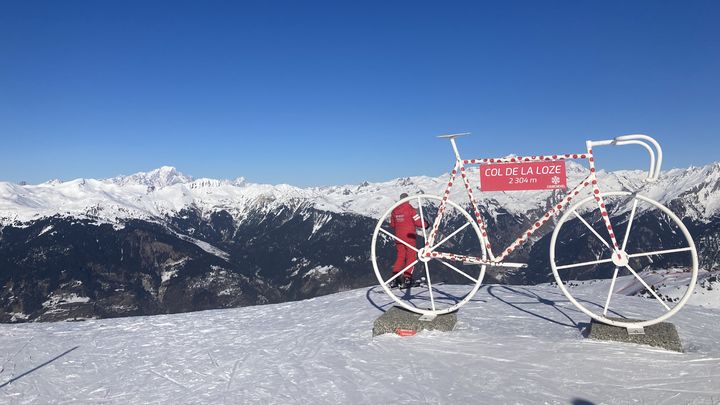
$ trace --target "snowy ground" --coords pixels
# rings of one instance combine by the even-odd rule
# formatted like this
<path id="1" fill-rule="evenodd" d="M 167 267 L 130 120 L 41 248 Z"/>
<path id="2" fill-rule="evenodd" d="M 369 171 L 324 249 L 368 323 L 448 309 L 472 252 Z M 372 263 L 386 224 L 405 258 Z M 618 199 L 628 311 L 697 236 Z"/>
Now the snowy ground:
<path id="1" fill-rule="evenodd" d="M 487 285 L 459 312 L 457 329 L 451 333 L 424 332 L 412 337 L 389 335 L 371 338 L 372 323 L 389 305 L 389 300 L 378 288 L 356 290 L 294 303 L 161 316 L 44 324 L 0 325 L 0 403 L 17 404 L 44 403 L 90 403 L 94 404 L 187 403 L 303 403 L 500 403 L 616 404 L 633 403 L 660 404 L 720 404 L 720 309 L 688 305 L 673 319 L 687 352 L 676 353 L 635 345 L 595 341 L 583 338 L 582 332 L 590 320 L 571 306 L 556 288 L 549 286 L 501 286 Z M 657 302 L 637 297 L 621 297 L 636 302 L 640 309 Z"/>

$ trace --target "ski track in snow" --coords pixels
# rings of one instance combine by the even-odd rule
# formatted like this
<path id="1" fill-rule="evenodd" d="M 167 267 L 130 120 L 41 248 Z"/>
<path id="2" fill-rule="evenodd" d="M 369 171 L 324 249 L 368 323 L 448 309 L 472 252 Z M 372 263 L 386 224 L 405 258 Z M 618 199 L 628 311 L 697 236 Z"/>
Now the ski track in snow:
<path id="1" fill-rule="evenodd" d="M 1 325 L 0 404 L 134 404 L 214 404 L 261 403 L 266 404 L 407 403 L 568 404 L 581 400 L 597 404 L 649 403 L 656 404 L 717 404 L 720 399 L 720 310 L 687 304 L 674 319 L 687 353 L 675 353 L 645 346 L 589 340 L 581 334 L 589 321 L 554 286 L 483 286 L 474 299 L 459 311 L 457 328 L 452 332 L 422 332 L 412 338 L 387 335 L 371 338 L 373 322 L 392 303 L 377 287 L 350 291 L 298 302 L 180 314 L 73 322 Z M 639 314 L 654 302 L 638 297 L 619 297 L 637 304 Z"/>

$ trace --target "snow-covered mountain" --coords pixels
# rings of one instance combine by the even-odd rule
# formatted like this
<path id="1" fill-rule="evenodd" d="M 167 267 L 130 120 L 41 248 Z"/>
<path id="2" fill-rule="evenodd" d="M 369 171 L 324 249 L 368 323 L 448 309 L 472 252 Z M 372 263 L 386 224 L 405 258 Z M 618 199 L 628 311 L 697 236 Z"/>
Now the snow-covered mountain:
<path id="1" fill-rule="evenodd" d="M 251 183 L 242 177 L 234 180 L 194 179 L 168 166 L 153 171 L 101 180 L 79 179 L 63 182 L 57 180 L 37 185 L 0 184 L 0 285 L 0 321 L 42 320 L 151 314 L 229 307 L 294 300 L 375 284 L 369 263 L 370 236 L 378 218 L 396 201 L 400 193 L 441 194 L 449 175 L 402 178 L 380 183 L 309 188 Z M 599 172 L 602 190 L 637 190 L 661 202 L 681 216 L 696 240 L 703 269 L 716 270 L 720 265 L 720 164 L 669 170 L 655 183 L 644 183 L 645 171 Z M 505 245 L 562 195 L 561 191 L 477 192 L 487 224 L 501 232 L 491 235 L 494 244 Z M 551 280 L 547 250 L 550 229 L 544 229 L 514 254 L 529 262 L 538 272 L 488 270 L 488 280 L 519 284 L 532 284 Z M 588 173 L 585 167 L 568 161 L 568 184 L 578 183 Z M 450 198 L 458 202 L 465 201 L 464 188 L 455 186 Z M 662 222 L 647 220 L 649 233 L 661 231 Z M 468 172 L 472 179 L 480 176 L 476 171 Z"/>
<path id="2" fill-rule="evenodd" d="M 3 404 L 101 404 L 156 403 L 191 404 L 362 404 L 377 403 L 496 404 L 716 404 L 720 398 L 720 388 L 717 383 L 720 354 L 720 310 L 697 306 L 691 302 L 671 320 L 676 326 L 686 353 L 671 352 L 646 346 L 594 340 L 584 337 L 590 319 L 572 306 L 557 288 L 548 285 L 528 286 L 487 285 L 458 314 L 458 324 L 453 332 L 421 332 L 412 338 L 385 334 L 372 339 L 373 321 L 393 304 L 378 287 L 364 288 L 297 302 L 180 314 L 73 322 L 2 325 L 0 377 Z M 618 296 L 634 306 L 639 316 L 657 304 L 651 299 Z M 582 288 L 606 292 L 607 284 L 592 284 Z"/>
<path id="3" fill-rule="evenodd" d="M 37 185 L 17 185 L 0 181 L 0 220 L 4 224 L 15 224 L 55 215 L 71 216 L 120 223 L 124 220 L 162 218 L 176 214 L 185 209 L 196 208 L 207 214 L 225 209 L 241 221 L 244 214 L 261 206 L 271 209 L 282 206 L 294 208 L 304 203 L 316 209 L 336 213 L 348 213 L 377 218 L 396 201 L 399 192 L 434 194 L 440 194 L 447 183 L 448 174 L 435 177 L 420 176 L 396 179 L 387 182 L 352 185 L 302 188 L 284 184 L 280 185 L 257 184 L 248 182 L 243 178 L 232 180 L 194 179 L 179 172 L 174 168 L 165 166 L 155 170 L 102 180 L 80 179 L 64 182 L 55 180 Z M 635 190 L 666 205 L 675 200 L 680 200 L 685 208 L 685 216 L 705 222 L 720 212 L 720 162 L 704 166 L 670 170 L 664 173 L 658 182 L 645 184 L 646 171 L 634 171 L 598 172 L 602 191 Z M 512 192 L 492 192 L 479 194 L 479 199 L 492 214 L 501 208 L 509 212 L 522 214 L 543 207 L 552 192 L 542 191 L 516 191 Z M 568 184 L 576 184 L 589 173 L 585 167 L 574 162 L 568 162 Z M 466 200 L 463 187 L 457 185 L 450 196 L 461 203 Z M 468 175 L 480 177 L 476 171 L 470 170 Z"/>
<path id="4" fill-rule="evenodd" d="M 167 166 L 163 166 L 149 172 L 142 172 L 127 176 L 119 176 L 106 180 L 106 182 L 122 186 L 131 185 L 137 185 L 146 186 L 152 189 L 158 188 L 162 188 L 176 184 L 181 184 L 193 181 L 192 177 L 183 174 L 177 171 L 176 167 Z"/>

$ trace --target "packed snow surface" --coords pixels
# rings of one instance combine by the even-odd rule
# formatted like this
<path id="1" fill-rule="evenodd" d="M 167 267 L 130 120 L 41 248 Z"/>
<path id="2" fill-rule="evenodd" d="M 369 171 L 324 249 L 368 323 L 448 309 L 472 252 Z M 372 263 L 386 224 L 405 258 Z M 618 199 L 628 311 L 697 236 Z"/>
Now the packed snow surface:
<path id="1" fill-rule="evenodd" d="M 349 291 L 299 302 L 170 315 L 75 322 L 1 325 L 0 403 L 15 404 L 165 404 L 237 404 L 241 403 L 318 404 L 358 403 L 549 404 L 718 404 L 720 398 L 720 310 L 688 304 L 673 319 L 687 352 L 681 354 L 639 345 L 590 340 L 582 336 L 590 319 L 572 306 L 555 286 L 485 286 L 459 311 L 457 328 L 451 332 L 423 332 L 411 337 L 387 335 L 371 338 L 373 322 L 392 302 L 378 287 Z M 636 304 L 638 315 L 657 303 L 641 297 L 619 297 Z"/>

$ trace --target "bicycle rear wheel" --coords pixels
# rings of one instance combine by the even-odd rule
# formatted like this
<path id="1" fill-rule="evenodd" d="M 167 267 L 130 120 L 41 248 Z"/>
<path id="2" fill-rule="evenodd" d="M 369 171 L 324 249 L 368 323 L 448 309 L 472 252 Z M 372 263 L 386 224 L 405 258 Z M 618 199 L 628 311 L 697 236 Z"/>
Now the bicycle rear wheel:
<path id="1" fill-rule="evenodd" d="M 647 197 L 627 192 L 612 192 L 599 195 L 605 205 L 606 213 L 598 209 L 595 196 L 588 197 L 571 207 L 561 218 L 552 235 L 550 247 L 550 264 L 559 288 L 578 309 L 600 322 L 621 327 L 643 327 L 661 322 L 676 314 L 691 296 L 697 279 L 698 259 L 694 242 L 686 227 L 674 213 L 658 202 Z M 604 217 L 608 217 L 618 244 L 614 247 Z M 640 296 L 656 302 L 641 305 L 627 296 Z"/>
<path id="2" fill-rule="evenodd" d="M 429 235 L 430 229 L 418 232 L 417 244 L 407 244 L 395 236 L 393 230 L 389 225 L 389 219 L 394 209 L 407 202 L 413 205 L 424 223 L 434 224 L 442 201 L 442 197 L 431 195 L 421 195 L 404 198 L 390 207 L 379 220 L 373 233 L 371 245 L 371 258 L 375 274 L 382 288 L 392 300 L 402 307 L 414 312 L 427 315 L 438 315 L 453 312 L 469 301 L 479 289 L 487 266 L 478 264 L 469 265 L 459 257 L 471 256 L 486 259 L 486 251 L 477 222 L 459 205 L 448 200 L 437 230 L 437 235 L 432 246 L 425 246 L 425 240 Z M 396 244 L 401 244 L 415 252 L 414 262 L 394 275 L 392 270 L 396 255 Z M 393 289 L 389 287 L 393 280 L 400 277 L 405 269 L 412 271 L 414 280 L 424 279 L 424 283 L 407 289 Z M 434 257 L 431 253 L 447 253 L 445 258 Z M 450 259 L 451 255 L 456 253 L 458 257 Z"/>

